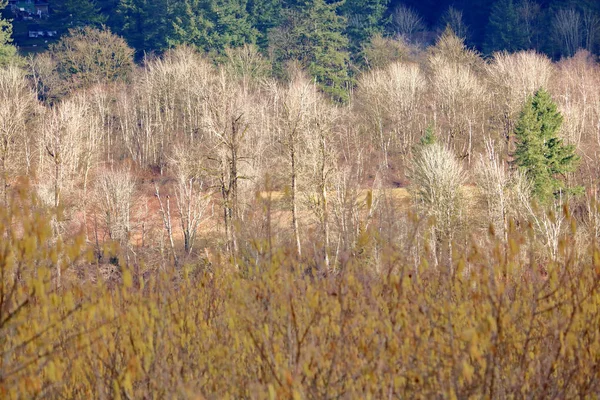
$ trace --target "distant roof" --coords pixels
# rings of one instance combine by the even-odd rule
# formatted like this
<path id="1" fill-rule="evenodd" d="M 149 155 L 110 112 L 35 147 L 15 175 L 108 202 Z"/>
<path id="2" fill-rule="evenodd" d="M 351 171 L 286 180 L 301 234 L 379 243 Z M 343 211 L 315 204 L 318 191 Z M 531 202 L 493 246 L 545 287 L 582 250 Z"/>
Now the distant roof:
<path id="1" fill-rule="evenodd" d="M 17 8 L 26 10 L 35 12 L 35 7 L 33 3 L 25 2 L 27 1 L 19 1 L 15 4 Z"/>

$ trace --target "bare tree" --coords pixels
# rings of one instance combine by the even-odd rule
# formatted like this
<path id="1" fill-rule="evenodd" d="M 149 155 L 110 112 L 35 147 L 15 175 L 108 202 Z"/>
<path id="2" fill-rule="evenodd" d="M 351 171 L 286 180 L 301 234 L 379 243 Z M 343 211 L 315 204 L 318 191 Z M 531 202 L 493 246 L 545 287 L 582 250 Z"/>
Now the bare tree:
<path id="1" fill-rule="evenodd" d="M 506 152 L 512 152 L 511 140 L 515 122 L 524 103 L 528 97 L 532 95 L 541 87 L 547 87 L 554 73 L 554 68 L 549 58 L 533 51 L 525 51 L 512 54 L 504 53 L 495 53 L 492 62 L 486 66 L 487 77 L 493 97 L 491 103 L 494 107 L 493 114 L 503 126 L 503 131 L 507 143 Z"/>
<path id="2" fill-rule="evenodd" d="M 488 103 L 488 94 L 485 83 L 478 77 L 473 68 L 468 64 L 463 64 L 450 61 L 448 58 L 433 54 L 429 59 L 430 67 L 432 71 L 431 80 L 433 99 L 436 109 L 440 117 L 436 123 L 440 130 L 447 132 L 448 136 L 444 138 L 448 146 L 470 162 L 473 154 L 473 139 L 475 130 L 483 129 L 485 117 L 485 107 Z"/>
<path id="3" fill-rule="evenodd" d="M 442 17 L 442 23 L 444 27 L 450 27 L 455 34 L 460 38 L 464 40 L 468 39 L 468 27 L 465 23 L 463 18 L 463 14 L 462 10 L 457 9 L 453 6 L 449 6 Z"/>
<path id="4" fill-rule="evenodd" d="M 318 96 L 316 86 L 299 73 L 294 79 L 286 90 L 281 94 L 281 98 L 278 102 L 280 106 L 280 120 L 278 124 L 280 142 L 285 150 L 289 164 L 289 179 L 291 192 L 292 226 L 297 255 L 302 255 L 298 210 L 299 195 L 298 190 L 298 183 L 303 144 L 308 138 L 316 108 L 318 104 Z"/>
<path id="5" fill-rule="evenodd" d="M 501 232 L 503 241 L 506 245 L 508 239 L 509 218 L 517 218 L 520 209 L 519 196 L 523 191 L 523 180 L 525 179 L 518 170 L 510 170 L 508 166 L 502 160 L 495 147 L 495 143 L 489 137 L 486 141 L 486 155 L 481 155 L 476 167 L 475 177 L 479 188 L 487 206 L 488 219 L 493 225 L 496 232 Z"/>
<path id="6" fill-rule="evenodd" d="M 553 22 L 553 26 L 554 30 L 558 35 L 561 42 L 563 53 L 568 56 L 573 56 L 582 44 L 582 20 L 581 15 L 577 10 L 570 8 L 572 9 L 560 9 L 555 15 Z"/>
<path id="7" fill-rule="evenodd" d="M 443 63 L 449 63 L 467 66 L 476 71 L 480 70 L 483 66 L 483 61 L 478 52 L 466 46 L 464 38 L 459 37 L 454 31 L 446 29 L 438 38 L 434 46 L 427 49 L 429 56 L 429 61 L 436 59 Z"/>
<path id="8" fill-rule="evenodd" d="M 19 148 L 25 144 L 27 133 L 27 126 L 29 121 L 35 113 L 37 102 L 35 94 L 28 84 L 22 71 L 14 65 L 10 65 L 0 70 L 0 167 L 2 200 L 7 204 L 7 196 L 10 180 L 17 169 L 18 162 Z"/>
<path id="9" fill-rule="evenodd" d="M 437 250 L 439 256 L 445 259 L 444 263 L 451 269 L 452 243 L 455 229 L 460 219 L 463 202 L 463 191 L 462 187 L 466 178 L 464 171 L 452 152 L 441 144 L 435 143 L 425 147 L 418 152 L 410 171 L 411 185 L 410 189 L 414 196 L 415 201 L 420 212 L 425 215 L 434 219 L 433 242 L 441 242 L 443 248 Z"/>
<path id="10" fill-rule="evenodd" d="M 215 75 L 213 67 L 190 48 L 183 47 L 170 51 L 162 58 L 145 62 L 143 72 L 136 77 L 133 94 L 119 96 L 120 130 L 123 142 L 131 157 L 142 165 L 152 165 L 162 173 L 172 152 L 172 143 L 181 143 L 192 146 L 202 141 L 204 132 L 202 125 L 207 112 L 208 98 Z"/>
<path id="11" fill-rule="evenodd" d="M 244 44 L 244 46 L 226 49 L 227 61 L 226 67 L 230 74 L 240 79 L 247 92 L 250 88 L 254 88 L 268 77 L 271 71 L 271 67 L 268 61 L 261 55 L 257 46 L 253 45 Z"/>
<path id="12" fill-rule="evenodd" d="M 371 69 L 382 69 L 395 62 L 404 61 L 410 57 L 411 49 L 405 39 L 401 37 L 391 38 L 377 34 L 372 37 L 370 42 L 363 47 L 363 54 L 366 64 Z"/>
<path id="13" fill-rule="evenodd" d="M 179 262 L 179 258 L 175 247 L 172 218 L 170 197 L 171 196 L 167 195 L 165 201 L 161 197 L 159 188 L 158 184 L 155 184 L 155 195 L 159 203 L 160 211 L 164 227 L 167 234 L 172 255 L 174 260 L 174 264 L 176 268 L 180 266 Z"/>
<path id="14" fill-rule="evenodd" d="M 136 182 L 130 170 L 108 169 L 99 174 L 96 184 L 96 192 L 98 203 L 102 216 L 105 228 L 110 239 L 119 243 L 126 250 L 127 258 L 131 231 L 132 231 L 131 210 L 136 187 Z"/>
<path id="15" fill-rule="evenodd" d="M 519 17 L 523 25 L 528 43 L 528 48 L 537 48 L 538 46 L 539 27 L 538 27 L 541 11 L 541 6 L 534 1 L 528 0 L 521 0 L 518 6 Z"/>
<path id="16" fill-rule="evenodd" d="M 334 123 L 339 115 L 338 110 L 330 106 L 322 99 L 316 108 L 315 117 L 307 145 L 313 167 L 311 172 L 311 181 L 316 185 L 317 193 L 314 203 L 314 210 L 320 221 L 322 231 L 323 239 L 324 265 L 327 270 L 331 267 L 329 254 L 330 248 L 330 231 L 329 208 L 328 192 L 332 176 L 335 170 L 335 150 L 332 146 L 332 137 L 334 133 Z"/>
<path id="17" fill-rule="evenodd" d="M 418 65 L 405 63 L 394 63 L 382 70 L 375 70 L 365 75 L 360 79 L 356 96 L 356 110 L 365 114 L 368 130 L 373 133 L 376 145 L 380 148 L 382 156 L 382 168 L 387 169 L 390 165 L 390 153 L 399 152 L 405 157 L 409 152 L 424 124 L 424 115 L 420 110 L 427 85 L 425 77 Z"/>
<path id="18" fill-rule="evenodd" d="M 175 171 L 176 179 L 175 195 L 178 214 L 184 239 L 184 252 L 189 255 L 193 249 L 198 231 L 199 226 L 203 219 L 206 210 L 211 201 L 210 193 L 203 192 L 205 185 L 202 175 L 203 171 L 201 167 L 200 157 L 195 153 L 181 147 L 177 147 L 174 152 L 173 163 Z"/>
<path id="19" fill-rule="evenodd" d="M 582 17 L 583 29 L 584 43 L 585 49 L 589 52 L 593 52 L 595 48 L 598 34 L 600 30 L 600 16 L 596 13 L 589 9 L 585 9 Z"/>
<path id="20" fill-rule="evenodd" d="M 82 213 L 82 223 L 86 237 L 88 238 L 88 198 L 90 182 L 90 175 L 94 169 L 98 166 L 101 160 L 101 148 L 103 140 L 109 135 L 104 132 L 103 119 L 107 117 L 102 114 L 109 111 L 103 109 L 106 94 L 102 87 L 98 86 L 86 91 L 82 91 L 75 95 L 70 101 L 78 105 L 78 109 L 82 114 L 80 115 L 81 121 L 81 129 L 73 139 L 79 142 L 74 144 L 77 150 L 76 159 L 77 171 L 80 175 L 78 179 L 82 180 L 81 190 L 79 193 L 78 206 Z"/>
<path id="21" fill-rule="evenodd" d="M 566 218 L 561 208 L 561 199 L 557 199 L 550 207 L 545 208 L 533 203 L 531 193 L 531 184 L 523 175 L 519 175 L 519 179 L 515 188 L 515 192 L 518 203 L 516 210 L 520 213 L 521 217 L 531 222 L 536 236 L 540 237 L 544 246 L 549 253 L 553 261 L 557 260 L 559 252 L 559 243 L 561 234 Z"/>
<path id="22" fill-rule="evenodd" d="M 39 183 L 43 184 L 51 182 L 53 191 L 51 204 L 57 211 L 62 204 L 62 197 L 64 189 L 71 189 L 78 175 L 77 169 L 83 142 L 82 135 L 85 131 L 86 119 L 85 104 L 76 100 L 67 100 L 52 108 L 48 113 L 46 117 L 40 145 L 41 157 L 40 166 L 44 177 L 51 176 L 48 181 Z"/>
<path id="23" fill-rule="evenodd" d="M 242 163 L 248 163 L 250 149 L 245 145 L 249 128 L 249 114 L 247 108 L 251 101 L 241 87 L 226 74 L 222 70 L 207 103 L 208 108 L 204 123 L 210 138 L 211 149 L 207 151 L 208 159 L 212 164 L 212 175 L 216 179 L 218 190 L 221 194 L 226 242 L 226 247 L 235 263 L 238 249 L 238 244 L 235 226 L 240 219 L 239 206 L 239 188 L 240 180 L 248 177 L 242 174 Z"/>
<path id="24" fill-rule="evenodd" d="M 424 30 L 425 26 L 423 20 L 415 10 L 402 4 L 400 4 L 393 13 L 392 18 L 392 22 L 397 35 L 404 37 L 407 41 L 414 41 L 416 34 Z"/>

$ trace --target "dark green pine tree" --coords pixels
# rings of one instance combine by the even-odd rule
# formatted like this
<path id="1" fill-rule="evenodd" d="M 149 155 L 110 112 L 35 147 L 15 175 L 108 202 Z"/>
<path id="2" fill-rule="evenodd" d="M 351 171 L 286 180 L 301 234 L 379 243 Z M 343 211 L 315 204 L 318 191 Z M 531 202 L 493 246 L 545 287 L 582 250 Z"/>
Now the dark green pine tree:
<path id="1" fill-rule="evenodd" d="M 117 11 L 118 28 L 115 32 L 124 37 L 130 46 L 137 50 L 138 56 L 146 52 L 165 50 L 168 46 L 167 41 L 170 29 L 168 0 L 121 0 L 118 6 Z"/>
<path id="2" fill-rule="evenodd" d="M 544 89 L 540 89 L 528 100 L 523 109 L 515 129 L 516 143 L 516 150 L 514 154 L 514 162 L 526 175 L 533 185 L 532 192 L 534 198 L 543 204 L 552 200 L 560 193 L 567 194 L 572 193 L 577 188 L 566 188 L 564 181 L 565 175 L 576 170 L 579 160 L 573 145 L 565 145 L 557 135 L 563 120 L 562 116 L 550 96 Z"/>
<path id="3" fill-rule="evenodd" d="M 328 4 L 323 0 L 313 0 L 307 2 L 308 6 L 305 13 L 309 31 L 308 37 L 312 53 L 308 59 L 308 71 L 316 80 L 323 90 L 335 100 L 343 102 L 348 101 L 348 92 L 350 81 L 348 73 L 349 54 L 347 50 L 348 46 L 348 40 L 343 33 L 346 23 L 345 19 L 337 14 L 337 9 L 341 3 Z"/>
<path id="4" fill-rule="evenodd" d="M 3 19 L 0 15 L 0 66 L 8 64 L 11 60 L 15 59 L 17 53 L 16 49 L 12 44 L 12 25 L 10 21 Z M 0 12 L 7 4 L 1 0 L 0 0 Z"/>
<path id="5" fill-rule="evenodd" d="M 106 16 L 106 25 L 114 32 L 119 29 L 119 23 L 117 10 L 120 0 L 95 0 L 101 14 Z"/>
<path id="6" fill-rule="evenodd" d="M 427 146 L 433 144 L 437 142 L 437 137 L 436 137 L 433 124 L 429 124 L 426 128 L 424 134 L 421 138 L 419 142 L 420 146 Z"/>
<path id="7" fill-rule="evenodd" d="M 383 33 L 386 23 L 390 22 L 384 18 L 389 0 L 346 0 L 340 8 L 341 13 L 347 19 L 347 26 L 345 31 L 350 43 L 350 49 L 353 54 L 358 54 L 362 49 L 364 44 L 368 42 L 375 34 Z"/>
<path id="8" fill-rule="evenodd" d="M 412 150 L 413 154 L 416 155 L 420 154 L 424 149 L 438 142 L 437 136 L 435 134 L 434 124 L 430 123 L 426 127 L 424 132 L 417 144 L 413 145 Z"/>
<path id="9" fill-rule="evenodd" d="M 257 37 L 256 42 L 260 49 L 264 51 L 268 46 L 268 36 L 269 30 L 280 25 L 282 21 L 283 0 L 248 0 L 247 9 L 249 14 L 249 18 L 253 27 L 257 30 Z"/>
<path id="10" fill-rule="evenodd" d="M 292 61 L 298 61 L 315 80 L 319 87 L 335 101 L 344 102 L 348 101 L 348 89 L 351 81 L 348 72 L 349 57 L 348 48 L 348 40 L 344 34 L 346 22 L 344 17 L 338 15 L 337 11 L 341 3 L 328 3 L 324 0 L 303 0 L 293 9 L 284 10 L 284 21 L 275 34 L 270 35 L 270 44 L 273 49 L 274 65 L 275 71 L 287 62 Z"/>
<path id="11" fill-rule="evenodd" d="M 54 14 L 54 21 L 60 24 L 60 26 L 65 30 L 73 28 L 82 27 L 91 25 L 92 26 L 98 27 L 106 23 L 108 17 L 100 12 L 100 7 L 95 0 L 57 0 L 53 3 L 52 7 Z"/>
<path id="12" fill-rule="evenodd" d="M 486 38 L 486 30 L 492 7 L 496 0 L 479 0 L 475 2 L 472 0 L 456 0 L 455 2 L 451 3 L 455 9 L 460 10 L 463 12 L 464 23 L 468 26 L 469 34 L 467 41 L 467 45 L 477 47 L 478 49 L 482 49 Z"/>
<path id="13" fill-rule="evenodd" d="M 169 45 L 174 46 L 182 44 L 192 44 L 198 47 L 207 48 L 216 46 L 212 41 L 209 32 L 215 29 L 214 23 L 206 16 L 210 11 L 207 7 L 206 1 L 200 0 L 183 0 L 178 2 L 173 6 L 171 14 L 171 23 L 173 27 L 173 31 L 168 40 Z"/>
<path id="14" fill-rule="evenodd" d="M 520 17 L 518 7 L 513 0 L 499 0 L 493 5 L 486 30 L 486 39 L 484 45 L 484 51 L 489 54 L 495 51 L 505 50 L 511 52 L 522 50 L 527 47 L 527 35 Z"/>
<path id="15" fill-rule="evenodd" d="M 170 45 L 187 44 L 193 45 L 207 52 L 221 53 L 228 47 L 238 47 L 246 43 L 256 43 L 256 31 L 252 26 L 246 8 L 246 0 L 181 0 L 174 5 L 172 14 L 173 31 L 168 41 Z"/>

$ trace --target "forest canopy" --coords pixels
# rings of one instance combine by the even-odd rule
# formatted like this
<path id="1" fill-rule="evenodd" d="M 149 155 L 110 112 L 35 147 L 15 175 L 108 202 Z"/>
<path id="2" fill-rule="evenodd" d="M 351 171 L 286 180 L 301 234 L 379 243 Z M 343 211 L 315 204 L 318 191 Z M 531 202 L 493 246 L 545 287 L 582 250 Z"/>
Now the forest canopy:
<path id="1" fill-rule="evenodd" d="M 555 59 L 572 56 L 581 48 L 595 55 L 600 49 L 600 7 L 598 2 L 582 0 L 536 0 L 432 1 L 348 0 L 341 2 L 321 0 L 292 1 L 270 0 L 259 1 L 249 0 L 143 0 L 53 0 L 38 22 L 42 28 L 58 34 L 37 42 L 31 38 L 31 22 L 23 21 L 23 16 L 12 4 L 3 14 L 15 23 L 15 43 L 27 52 L 44 48 L 70 29 L 87 27 L 107 28 L 123 38 L 135 51 L 137 61 L 149 54 L 160 54 L 175 46 L 188 45 L 208 54 L 217 62 L 222 62 L 227 49 L 255 45 L 271 64 L 273 73 L 281 76 L 284 64 L 294 61 L 306 68 L 324 90 L 339 101 L 347 101 L 347 91 L 354 86 L 357 72 L 369 66 L 371 61 L 368 56 L 372 39 L 378 36 L 394 38 L 401 37 L 409 44 L 424 47 L 430 46 L 447 27 L 465 40 L 465 44 L 487 56 L 499 51 L 535 50 Z M 0 36 L 0 53 L 5 54 L 12 47 L 6 47 L 10 36 L 10 25 L 5 25 Z"/>

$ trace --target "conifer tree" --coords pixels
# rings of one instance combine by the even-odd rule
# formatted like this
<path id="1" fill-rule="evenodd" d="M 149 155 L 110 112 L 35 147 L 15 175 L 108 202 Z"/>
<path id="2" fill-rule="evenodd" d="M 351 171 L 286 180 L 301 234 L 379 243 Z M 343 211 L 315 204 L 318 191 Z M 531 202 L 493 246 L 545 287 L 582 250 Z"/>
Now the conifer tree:
<path id="1" fill-rule="evenodd" d="M 424 134 L 420 139 L 419 144 L 422 147 L 428 146 L 433 144 L 437 142 L 437 138 L 435 134 L 434 128 L 432 124 L 429 124 L 426 128 Z"/>
<path id="2" fill-rule="evenodd" d="M 256 30 L 252 27 L 246 7 L 246 0 L 182 0 L 175 4 L 171 13 L 173 29 L 172 34 L 168 41 L 169 45 L 188 44 L 193 45 L 207 52 L 214 52 L 221 53 L 228 47 L 237 47 L 247 44 L 256 43 Z"/>
<path id="3" fill-rule="evenodd" d="M 11 22 L 7 20 L 0 17 L 0 66 L 8 64 L 16 55 L 16 48 L 12 44 L 12 26 Z M 2 0 L 0 0 L 0 11 L 5 7 L 7 3 Z"/>
<path id="4" fill-rule="evenodd" d="M 257 37 L 256 42 L 259 47 L 265 51 L 268 46 L 268 36 L 269 30 L 280 25 L 282 21 L 282 0 L 248 0 L 247 8 L 252 25 L 257 31 Z"/>
<path id="5" fill-rule="evenodd" d="M 169 35 L 169 9 L 167 0 L 121 0 L 117 9 L 119 29 L 114 31 L 123 36 L 131 47 L 133 47 L 140 54 L 147 51 L 161 51 L 167 48 L 167 39 Z"/>
<path id="6" fill-rule="evenodd" d="M 491 53 L 495 51 L 505 50 L 511 52 L 521 50 L 526 47 L 527 39 L 526 33 L 519 14 L 518 7 L 513 0 L 499 0 L 493 5 L 486 31 L 486 40 L 484 44 L 484 49 L 487 53 Z"/>
<path id="7" fill-rule="evenodd" d="M 349 57 L 347 37 L 343 33 L 346 20 L 336 12 L 342 3 L 328 3 L 324 0 L 302 0 L 295 9 L 287 9 L 284 13 L 286 19 L 276 34 L 270 35 L 270 44 L 273 49 L 274 60 L 279 67 L 288 61 L 299 61 L 312 77 L 323 91 L 336 101 L 344 102 L 348 100 L 348 88 L 350 81 L 348 70 Z"/>
<path id="8" fill-rule="evenodd" d="M 358 53 L 367 42 L 376 34 L 382 34 L 386 21 L 384 18 L 389 0 L 346 0 L 340 8 L 347 21 L 346 34 L 350 42 L 350 47 L 353 53 Z"/>
<path id="9" fill-rule="evenodd" d="M 58 0 L 53 5 L 53 10 L 55 14 L 55 20 L 59 22 L 64 30 L 88 25 L 99 26 L 105 23 L 107 19 L 106 16 L 100 13 L 100 8 L 95 0 Z"/>
<path id="10" fill-rule="evenodd" d="M 562 116 L 548 93 L 544 89 L 540 89 L 525 104 L 515 129 L 516 141 L 516 150 L 514 154 L 514 162 L 526 174 L 532 185 L 532 195 L 541 203 L 547 203 L 561 193 L 568 193 L 574 191 L 565 187 L 564 177 L 567 173 L 575 171 L 579 160 L 573 145 L 565 145 L 557 135 L 563 120 Z"/>

